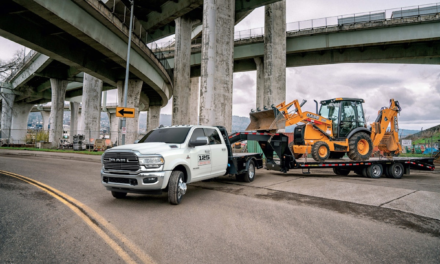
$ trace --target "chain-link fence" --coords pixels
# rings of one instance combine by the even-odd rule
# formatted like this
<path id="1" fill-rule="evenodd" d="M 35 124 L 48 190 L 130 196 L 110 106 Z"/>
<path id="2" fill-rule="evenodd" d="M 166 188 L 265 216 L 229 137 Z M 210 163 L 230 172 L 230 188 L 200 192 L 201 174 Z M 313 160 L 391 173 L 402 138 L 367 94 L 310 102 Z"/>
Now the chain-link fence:
<path id="1" fill-rule="evenodd" d="M 75 136 L 79 136 L 81 143 L 81 149 L 93 149 L 93 147 L 97 141 L 95 140 L 100 140 L 99 144 L 103 144 L 101 139 L 104 139 L 105 147 L 112 147 L 120 144 L 122 136 L 122 131 L 120 130 L 113 131 L 103 130 L 99 131 L 85 130 L 78 130 L 74 135 L 70 135 L 70 130 L 65 130 L 61 131 L 37 129 L 0 129 L 0 146 L 11 147 L 25 147 L 48 148 L 74 148 Z M 146 134 L 145 131 L 126 132 L 126 144 L 131 144 L 140 139 Z M 54 133 L 54 142 L 51 142 L 51 134 Z"/>

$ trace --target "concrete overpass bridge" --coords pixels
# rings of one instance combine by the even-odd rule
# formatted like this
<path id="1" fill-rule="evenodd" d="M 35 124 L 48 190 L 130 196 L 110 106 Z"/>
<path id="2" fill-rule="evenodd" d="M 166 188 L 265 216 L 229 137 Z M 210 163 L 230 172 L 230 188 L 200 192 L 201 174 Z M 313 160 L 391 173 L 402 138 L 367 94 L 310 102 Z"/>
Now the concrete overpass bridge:
<path id="1" fill-rule="evenodd" d="M 339 25 L 330 25 L 322 27 L 290 31 L 286 31 L 286 67 L 294 67 L 346 63 L 394 63 L 417 64 L 440 64 L 440 15 L 436 12 L 429 14 L 417 16 L 391 18 L 386 20 L 362 22 Z M 265 49 L 264 44 L 264 28 L 246 30 L 235 33 L 234 50 L 234 72 L 242 72 L 258 70 L 259 60 L 264 60 Z M 193 44 L 191 48 L 191 57 L 189 63 L 191 67 L 191 77 L 201 77 L 201 44 Z M 152 51 L 160 51 L 165 53 L 171 67 L 174 67 L 174 46 L 163 47 Z M 296 24 L 301 22 L 294 22 L 286 25 Z"/>

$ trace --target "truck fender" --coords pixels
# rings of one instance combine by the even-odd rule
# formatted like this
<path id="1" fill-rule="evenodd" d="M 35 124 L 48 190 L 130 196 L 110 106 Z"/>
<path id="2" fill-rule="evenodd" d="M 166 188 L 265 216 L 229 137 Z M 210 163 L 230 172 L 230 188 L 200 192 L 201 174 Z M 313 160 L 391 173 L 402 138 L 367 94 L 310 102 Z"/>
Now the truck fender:
<path id="1" fill-rule="evenodd" d="M 187 174 L 187 183 L 190 183 L 191 181 L 191 172 L 190 165 L 185 162 L 184 160 L 178 160 L 180 159 L 176 160 L 171 164 L 169 168 L 174 168 L 171 170 L 175 170 L 178 166 L 183 166 L 185 168 L 186 172 L 183 172 Z"/>
<path id="2" fill-rule="evenodd" d="M 359 127 L 353 130 L 348 134 L 347 139 L 349 139 L 355 134 L 359 132 L 364 132 L 368 134 L 369 135 L 371 135 L 371 131 L 368 129 L 363 127 Z"/>
<path id="3" fill-rule="evenodd" d="M 253 157 L 249 159 L 246 163 L 246 173 L 249 169 L 249 165 L 251 161 L 254 161 L 255 167 L 256 170 L 258 165 L 255 158 Z"/>

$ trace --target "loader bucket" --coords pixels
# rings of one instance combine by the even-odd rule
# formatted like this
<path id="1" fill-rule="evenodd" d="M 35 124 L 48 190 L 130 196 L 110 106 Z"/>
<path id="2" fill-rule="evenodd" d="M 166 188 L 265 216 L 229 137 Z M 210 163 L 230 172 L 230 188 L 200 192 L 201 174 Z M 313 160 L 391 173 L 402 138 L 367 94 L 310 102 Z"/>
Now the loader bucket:
<path id="1" fill-rule="evenodd" d="M 280 113 L 278 109 L 274 108 L 273 109 L 260 111 L 256 112 L 250 112 L 250 118 L 251 122 L 245 131 L 268 131 L 272 130 L 285 129 L 285 124 L 286 120 L 283 114 Z"/>

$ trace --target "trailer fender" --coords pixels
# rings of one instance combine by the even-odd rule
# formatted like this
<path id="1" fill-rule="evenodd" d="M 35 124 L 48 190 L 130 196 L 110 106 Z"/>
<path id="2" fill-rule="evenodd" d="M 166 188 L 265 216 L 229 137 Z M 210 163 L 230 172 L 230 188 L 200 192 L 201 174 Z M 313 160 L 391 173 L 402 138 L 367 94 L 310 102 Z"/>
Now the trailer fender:
<path id="1" fill-rule="evenodd" d="M 347 139 L 349 139 L 355 134 L 359 132 L 364 132 L 368 134 L 369 135 L 371 135 L 371 131 L 368 129 L 363 127 L 359 127 L 353 130 L 348 134 Z"/>

